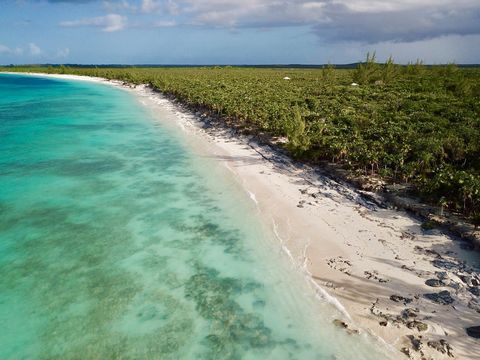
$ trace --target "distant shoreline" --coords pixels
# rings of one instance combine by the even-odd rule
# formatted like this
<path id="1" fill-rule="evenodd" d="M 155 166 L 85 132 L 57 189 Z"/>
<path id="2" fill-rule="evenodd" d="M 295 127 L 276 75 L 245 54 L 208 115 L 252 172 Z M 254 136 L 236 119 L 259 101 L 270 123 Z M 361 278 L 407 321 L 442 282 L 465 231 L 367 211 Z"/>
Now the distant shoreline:
<path id="1" fill-rule="evenodd" d="M 111 84 L 125 88 L 140 99 L 153 111 L 161 111 L 172 121 L 186 125 L 187 134 L 203 141 L 212 152 L 223 155 L 224 162 L 233 172 L 257 204 L 263 221 L 271 226 L 295 265 L 308 275 L 319 296 L 346 310 L 345 318 L 337 322 L 354 336 L 357 331 L 370 333 L 380 337 L 388 344 L 416 359 L 426 355 L 438 359 L 447 359 L 449 350 L 441 340 L 450 345 L 455 358 L 479 358 L 480 354 L 477 342 L 465 334 L 465 327 L 476 325 L 477 309 L 469 301 L 469 291 L 461 277 L 468 273 L 479 276 L 465 263 L 473 254 L 438 230 L 422 230 L 420 222 L 399 211 L 384 209 L 380 205 L 368 201 L 355 189 L 318 173 L 316 169 L 294 163 L 285 156 L 269 147 L 258 144 L 253 137 L 241 136 L 216 124 L 214 120 L 200 113 L 192 114 L 183 107 L 144 86 L 123 86 L 122 82 L 84 76 L 33 73 L 29 75 Z M 436 294 L 441 290 L 448 291 L 454 302 L 443 306 L 437 296 L 425 297 L 425 294 Z M 437 280 L 440 288 L 426 285 L 426 280 Z M 416 339 L 422 344 L 421 350 L 415 351 Z"/>
<path id="2" fill-rule="evenodd" d="M 279 69 L 321 69 L 327 66 L 332 66 L 338 69 L 354 69 L 363 62 L 354 62 L 356 63 L 342 64 L 263 64 L 73 64 L 36 64 L 33 66 L 42 67 L 59 67 L 63 66 L 81 68 L 201 68 L 224 67 L 242 68 Z M 457 64 L 455 65 L 461 68 L 480 68 L 480 64 Z M 0 65 L 0 67 L 6 67 L 4 68 L 23 66 L 31 66 L 28 64 L 24 64 L 20 65 Z M 425 67 L 430 67 L 444 66 L 448 64 L 424 64 Z M 401 66 L 407 66 L 407 64 L 397 64 Z"/>

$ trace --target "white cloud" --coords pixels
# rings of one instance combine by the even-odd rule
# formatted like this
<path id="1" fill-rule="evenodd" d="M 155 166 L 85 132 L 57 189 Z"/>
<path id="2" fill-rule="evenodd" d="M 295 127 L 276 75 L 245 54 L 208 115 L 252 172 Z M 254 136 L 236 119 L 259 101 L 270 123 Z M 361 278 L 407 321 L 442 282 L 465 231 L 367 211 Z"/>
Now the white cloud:
<path id="1" fill-rule="evenodd" d="M 12 50 L 8 47 L 4 45 L 0 44 L 0 54 L 10 54 Z"/>
<path id="2" fill-rule="evenodd" d="M 141 11 L 147 13 L 154 12 L 160 9 L 163 5 L 161 1 L 149 0 L 142 0 L 141 7 Z"/>
<path id="3" fill-rule="evenodd" d="M 56 53 L 56 57 L 59 58 L 66 58 L 68 57 L 70 53 L 70 49 L 68 48 L 64 48 L 62 49 L 58 49 Z"/>
<path id="4" fill-rule="evenodd" d="M 0 55 L 20 55 L 23 53 L 23 49 L 18 47 L 13 49 L 2 44 L 0 44 Z"/>
<path id="5" fill-rule="evenodd" d="M 42 54 L 42 49 L 35 44 L 33 43 L 29 43 L 28 45 L 29 53 L 34 56 L 37 56 Z"/>
<path id="6" fill-rule="evenodd" d="M 112 32 L 119 31 L 125 28 L 127 24 L 127 17 L 116 14 L 107 14 L 109 15 L 99 17 L 79 19 L 80 20 L 66 21 L 60 22 L 60 26 L 67 27 L 74 27 L 89 26 L 98 27 L 102 28 L 102 31 L 108 32 Z"/>
<path id="7" fill-rule="evenodd" d="M 110 1 L 104 1 L 103 3 L 103 7 L 109 12 L 120 12 L 127 11 L 136 12 L 137 10 L 137 6 L 133 4 L 126 0 L 118 1 L 114 1 L 108 0 Z"/>
<path id="8" fill-rule="evenodd" d="M 177 25 L 177 23 L 176 22 L 172 20 L 173 21 L 165 20 L 161 20 L 153 23 L 153 26 L 156 27 L 173 27 Z"/>

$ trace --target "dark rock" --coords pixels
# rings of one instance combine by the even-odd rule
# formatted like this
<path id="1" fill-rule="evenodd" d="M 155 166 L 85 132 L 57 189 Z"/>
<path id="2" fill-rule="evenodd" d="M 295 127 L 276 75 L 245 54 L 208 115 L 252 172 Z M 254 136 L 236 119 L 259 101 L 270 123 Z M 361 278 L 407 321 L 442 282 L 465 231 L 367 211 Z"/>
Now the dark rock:
<path id="1" fill-rule="evenodd" d="M 433 266 L 437 267 L 438 268 L 450 270 L 455 269 L 461 269 L 462 267 L 463 266 L 459 264 L 454 262 L 442 259 L 436 259 L 432 261 Z"/>
<path id="2" fill-rule="evenodd" d="M 422 345 L 422 343 L 420 339 L 412 335 L 408 335 L 407 338 L 409 338 L 411 342 L 412 346 L 412 347 L 415 351 L 419 351 L 421 349 Z"/>
<path id="3" fill-rule="evenodd" d="M 470 275 L 465 275 L 461 274 L 463 275 L 458 275 L 459 277 L 466 285 L 471 286 L 472 286 L 472 281 L 473 277 Z"/>
<path id="4" fill-rule="evenodd" d="M 435 276 L 436 275 L 438 279 L 442 280 L 446 280 L 448 277 L 448 276 L 447 272 L 443 271 L 438 271 L 440 272 L 435 272 Z"/>
<path id="5" fill-rule="evenodd" d="M 467 328 L 466 327 L 466 331 L 468 335 L 469 336 L 475 338 L 480 339 L 480 326 L 475 326 Z"/>
<path id="6" fill-rule="evenodd" d="M 455 301 L 454 300 L 451 296 L 449 291 L 445 290 L 438 293 L 432 293 L 424 294 L 424 297 L 432 301 L 443 305 L 447 305 L 452 303 Z"/>
<path id="7" fill-rule="evenodd" d="M 461 243 L 460 244 L 460 248 L 464 250 L 471 251 L 473 251 L 475 248 L 473 244 L 469 242 L 463 242 Z"/>
<path id="8" fill-rule="evenodd" d="M 425 284 L 431 287 L 439 287 L 444 286 L 444 283 L 441 281 L 437 279 L 429 279 L 425 281 Z"/>
<path id="9" fill-rule="evenodd" d="M 339 327 L 346 329 L 346 332 L 350 335 L 354 334 L 358 334 L 359 332 L 358 330 L 349 328 L 348 324 L 341 320 L 337 319 L 336 318 L 333 322 L 333 324 Z"/>
<path id="10" fill-rule="evenodd" d="M 417 317 L 417 314 L 419 310 L 415 308 L 406 308 L 406 309 L 402 311 L 402 317 L 406 319 L 413 317 Z"/>
<path id="11" fill-rule="evenodd" d="M 387 326 L 388 322 L 386 321 L 380 321 L 379 324 L 381 326 Z"/>
<path id="12" fill-rule="evenodd" d="M 402 296 L 396 295 L 391 295 L 389 299 L 395 302 L 403 302 L 405 304 L 411 303 L 413 300 L 410 298 L 406 298 Z"/>
<path id="13" fill-rule="evenodd" d="M 339 327 L 344 328 L 348 328 L 348 325 L 343 321 L 338 319 L 334 319 L 336 320 L 333 320 L 333 324 Z"/>
<path id="14" fill-rule="evenodd" d="M 456 290 L 459 290 L 461 286 L 461 284 L 453 281 L 450 281 L 448 285 L 450 287 Z"/>
<path id="15" fill-rule="evenodd" d="M 425 331 L 428 329 L 428 325 L 422 322 L 414 320 L 414 321 L 409 322 L 405 325 L 410 329 L 417 328 L 418 331 Z"/>
<path id="16" fill-rule="evenodd" d="M 472 293 L 472 294 L 476 296 L 480 296 L 480 287 L 471 287 L 467 289 Z"/>
<path id="17" fill-rule="evenodd" d="M 477 299 L 473 299 L 468 303 L 468 307 L 474 310 L 479 313 L 480 313 L 480 303 Z"/>
<path id="18" fill-rule="evenodd" d="M 430 347 L 444 354 L 446 354 L 450 357 L 454 357 L 452 347 L 443 339 L 442 339 L 438 341 L 430 341 L 426 344 Z"/>

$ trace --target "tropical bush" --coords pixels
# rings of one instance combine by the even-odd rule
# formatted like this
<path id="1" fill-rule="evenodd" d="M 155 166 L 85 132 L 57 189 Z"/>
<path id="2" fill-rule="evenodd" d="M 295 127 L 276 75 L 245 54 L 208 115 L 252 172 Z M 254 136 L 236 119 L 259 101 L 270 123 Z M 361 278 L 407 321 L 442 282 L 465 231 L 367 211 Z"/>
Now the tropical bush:
<path id="1" fill-rule="evenodd" d="M 374 53 L 354 70 L 339 70 L 330 65 L 320 69 L 268 69 L 227 67 L 205 68 L 80 68 L 58 67 L 30 68 L 26 67 L 8 68 L 9 71 L 38 71 L 96 76 L 138 84 L 144 83 L 159 91 L 174 96 L 187 105 L 219 116 L 249 131 L 267 133 L 274 137 L 288 137 L 287 149 L 297 158 L 312 162 L 331 161 L 360 174 L 379 176 L 389 183 L 406 183 L 412 185 L 425 201 L 433 202 L 476 219 L 480 216 L 480 69 L 463 69 L 453 65 L 428 67 L 419 61 L 405 66 L 396 65 L 391 58 L 384 64 L 377 64 Z M 351 86 L 354 81 L 360 86 Z"/>

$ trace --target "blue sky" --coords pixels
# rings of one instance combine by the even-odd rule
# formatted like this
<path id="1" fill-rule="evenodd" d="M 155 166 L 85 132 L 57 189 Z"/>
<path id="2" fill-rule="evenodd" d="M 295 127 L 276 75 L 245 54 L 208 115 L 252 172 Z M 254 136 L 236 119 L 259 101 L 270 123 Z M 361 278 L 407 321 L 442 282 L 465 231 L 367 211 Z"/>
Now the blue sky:
<path id="1" fill-rule="evenodd" d="M 356 62 L 363 59 L 367 51 L 376 51 L 379 61 L 392 55 L 396 61 L 404 63 L 421 59 L 429 63 L 480 63 L 480 0 L 474 0 L 251 0 L 235 1 L 223 0 L 0 0 L 0 64 L 23 63 L 66 63 L 181 64 L 279 64 L 296 63 L 311 64 Z"/>

